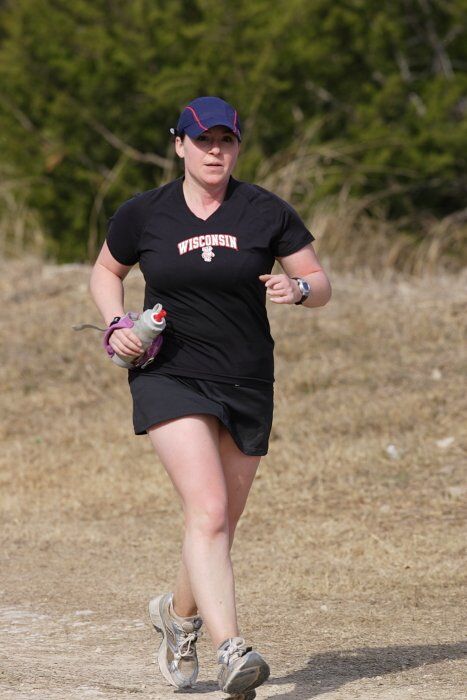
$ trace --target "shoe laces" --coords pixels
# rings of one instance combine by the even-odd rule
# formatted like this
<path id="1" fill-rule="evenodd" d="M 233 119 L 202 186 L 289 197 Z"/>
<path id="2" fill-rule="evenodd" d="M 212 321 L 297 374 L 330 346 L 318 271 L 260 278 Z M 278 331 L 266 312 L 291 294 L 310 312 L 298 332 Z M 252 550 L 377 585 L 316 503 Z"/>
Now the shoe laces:
<path id="1" fill-rule="evenodd" d="M 248 652 L 252 650 L 252 647 L 246 645 L 244 638 L 238 637 L 227 639 L 220 647 L 218 653 L 218 663 L 220 663 L 228 665 L 230 661 L 237 659 L 244 655 Z"/>
<path id="2" fill-rule="evenodd" d="M 177 651 L 174 655 L 176 659 L 186 658 L 191 656 L 195 653 L 195 648 L 194 646 L 202 632 L 195 628 L 190 631 L 187 630 L 182 626 L 175 623 L 177 634 Z M 196 624 L 194 623 L 187 623 L 192 627 Z"/>

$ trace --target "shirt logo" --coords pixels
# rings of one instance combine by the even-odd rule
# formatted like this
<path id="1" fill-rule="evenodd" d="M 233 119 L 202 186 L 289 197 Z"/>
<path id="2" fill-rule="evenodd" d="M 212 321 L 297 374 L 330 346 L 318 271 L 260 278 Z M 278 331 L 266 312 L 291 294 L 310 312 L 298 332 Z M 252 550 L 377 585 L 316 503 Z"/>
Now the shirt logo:
<path id="1" fill-rule="evenodd" d="M 196 236 L 185 239 L 177 244 L 180 256 L 187 253 L 201 248 L 202 252 L 202 257 L 205 262 L 211 262 L 215 254 L 213 250 L 213 246 L 220 246 L 238 250 L 237 237 L 229 234 L 205 234 L 207 235 Z"/>
<path id="2" fill-rule="evenodd" d="M 205 262 L 211 262 L 212 258 L 216 256 L 211 245 L 207 245 L 209 246 L 204 246 L 202 249 L 202 257 Z"/>

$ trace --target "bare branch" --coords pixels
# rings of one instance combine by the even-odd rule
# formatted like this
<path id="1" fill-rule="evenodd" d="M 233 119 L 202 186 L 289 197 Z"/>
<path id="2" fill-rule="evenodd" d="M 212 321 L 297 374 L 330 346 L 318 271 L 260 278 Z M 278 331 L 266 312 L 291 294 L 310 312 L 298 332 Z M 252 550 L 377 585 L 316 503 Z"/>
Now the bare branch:
<path id="1" fill-rule="evenodd" d="M 457 36 L 461 35 L 464 31 L 464 27 L 461 25 L 456 25 L 450 28 L 450 29 L 444 38 L 442 42 L 444 46 L 446 46 L 454 40 Z"/>
<path id="2" fill-rule="evenodd" d="M 87 250 L 89 260 L 94 261 L 97 250 L 98 219 L 102 208 L 105 197 L 113 183 L 118 179 L 128 159 L 123 152 L 119 157 L 113 168 L 109 171 L 107 176 L 103 180 L 96 194 L 90 216 Z"/>
<path id="3" fill-rule="evenodd" d="M 454 77 L 454 73 L 450 59 L 441 40 L 436 32 L 435 26 L 431 14 L 431 9 L 428 0 L 418 0 L 426 19 L 426 27 L 428 39 L 435 53 L 435 72 L 442 73 L 449 81 Z"/>
<path id="4" fill-rule="evenodd" d="M 65 146 L 57 140 L 53 141 L 45 136 L 39 127 L 31 120 L 29 116 L 25 113 L 6 96 L 0 94 L 0 99 L 3 104 L 11 113 L 23 128 L 28 132 L 35 135 L 44 150 L 48 149 L 54 151 L 59 151 L 63 154 L 66 154 L 67 150 Z M 94 163 L 85 153 L 74 153 L 73 156 L 79 162 L 87 168 L 93 171 L 97 171 L 105 177 L 108 173 L 108 168 L 104 165 Z"/>
<path id="5" fill-rule="evenodd" d="M 412 76 L 408 62 L 406 57 L 400 51 L 396 51 L 396 62 L 399 68 L 400 73 L 403 81 L 407 83 L 412 82 Z"/>
<path id="6" fill-rule="evenodd" d="M 38 131 L 36 126 L 33 123 L 29 117 L 4 95 L 0 95 L 1 102 L 3 103 L 14 116 L 24 129 L 32 133 L 34 133 Z M 42 140 L 46 141 L 45 140 L 42 136 Z"/>
<path id="7" fill-rule="evenodd" d="M 414 107 L 418 115 L 418 116 L 422 117 L 426 115 L 427 109 L 421 97 L 415 92 L 411 92 L 409 95 L 409 99 L 411 103 Z"/>
<path id="8" fill-rule="evenodd" d="M 142 152 L 138 150 L 126 143 L 102 124 L 93 118 L 85 116 L 86 120 L 92 127 L 98 133 L 112 146 L 123 153 L 129 158 L 141 162 L 152 163 L 163 169 L 168 169 L 172 166 L 172 162 L 166 158 L 155 153 L 147 152 Z"/>

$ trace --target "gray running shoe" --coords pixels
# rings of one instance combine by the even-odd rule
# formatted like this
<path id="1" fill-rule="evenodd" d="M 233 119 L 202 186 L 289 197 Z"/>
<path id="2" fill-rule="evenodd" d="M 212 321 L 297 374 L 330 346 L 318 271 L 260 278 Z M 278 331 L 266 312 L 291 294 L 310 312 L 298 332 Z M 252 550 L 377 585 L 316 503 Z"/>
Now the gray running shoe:
<path id="1" fill-rule="evenodd" d="M 246 645 L 244 638 L 234 637 L 225 640 L 219 647 L 217 652 L 218 662 L 221 666 L 218 677 L 219 688 L 239 700 L 253 700 L 256 695 L 254 689 L 263 683 L 270 675 L 269 666 L 259 653 L 252 650 L 252 648 Z"/>
<path id="2" fill-rule="evenodd" d="M 200 629 L 203 622 L 201 617 L 197 616 L 175 620 L 169 610 L 173 597 L 171 592 L 152 599 L 149 603 L 149 613 L 152 624 L 163 636 L 158 655 L 158 661 L 161 673 L 170 684 L 180 688 L 191 687 L 196 681 L 199 669 L 196 648 L 196 641 L 201 634 Z"/>

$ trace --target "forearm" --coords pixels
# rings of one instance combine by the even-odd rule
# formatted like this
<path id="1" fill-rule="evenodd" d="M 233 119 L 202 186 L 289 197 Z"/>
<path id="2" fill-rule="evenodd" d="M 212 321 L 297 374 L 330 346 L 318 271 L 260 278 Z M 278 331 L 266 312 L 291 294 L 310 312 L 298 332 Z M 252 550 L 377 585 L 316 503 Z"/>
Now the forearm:
<path id="1" fill-rule="evenodd" d="M 102 265 L 96 262 L 92 272 L 89 287 L 91 295 L 106 324 L 109 325 L 110 321 L 116 316 L 124 316 L 124 291 L 122 279 Z"/>
<path id="2" fill-rule="evenodd" d="M 300 275 L 300 277 L 308 282 L 311 288 L 311 292 L 308 298 L 304 301 L 302 305 L 310 308 L 324 306 L 330 300 L 332 292 L 331 286 L 328 278 L 324 271 L 320 270 L 310 273 L 308 276 Z"/>

